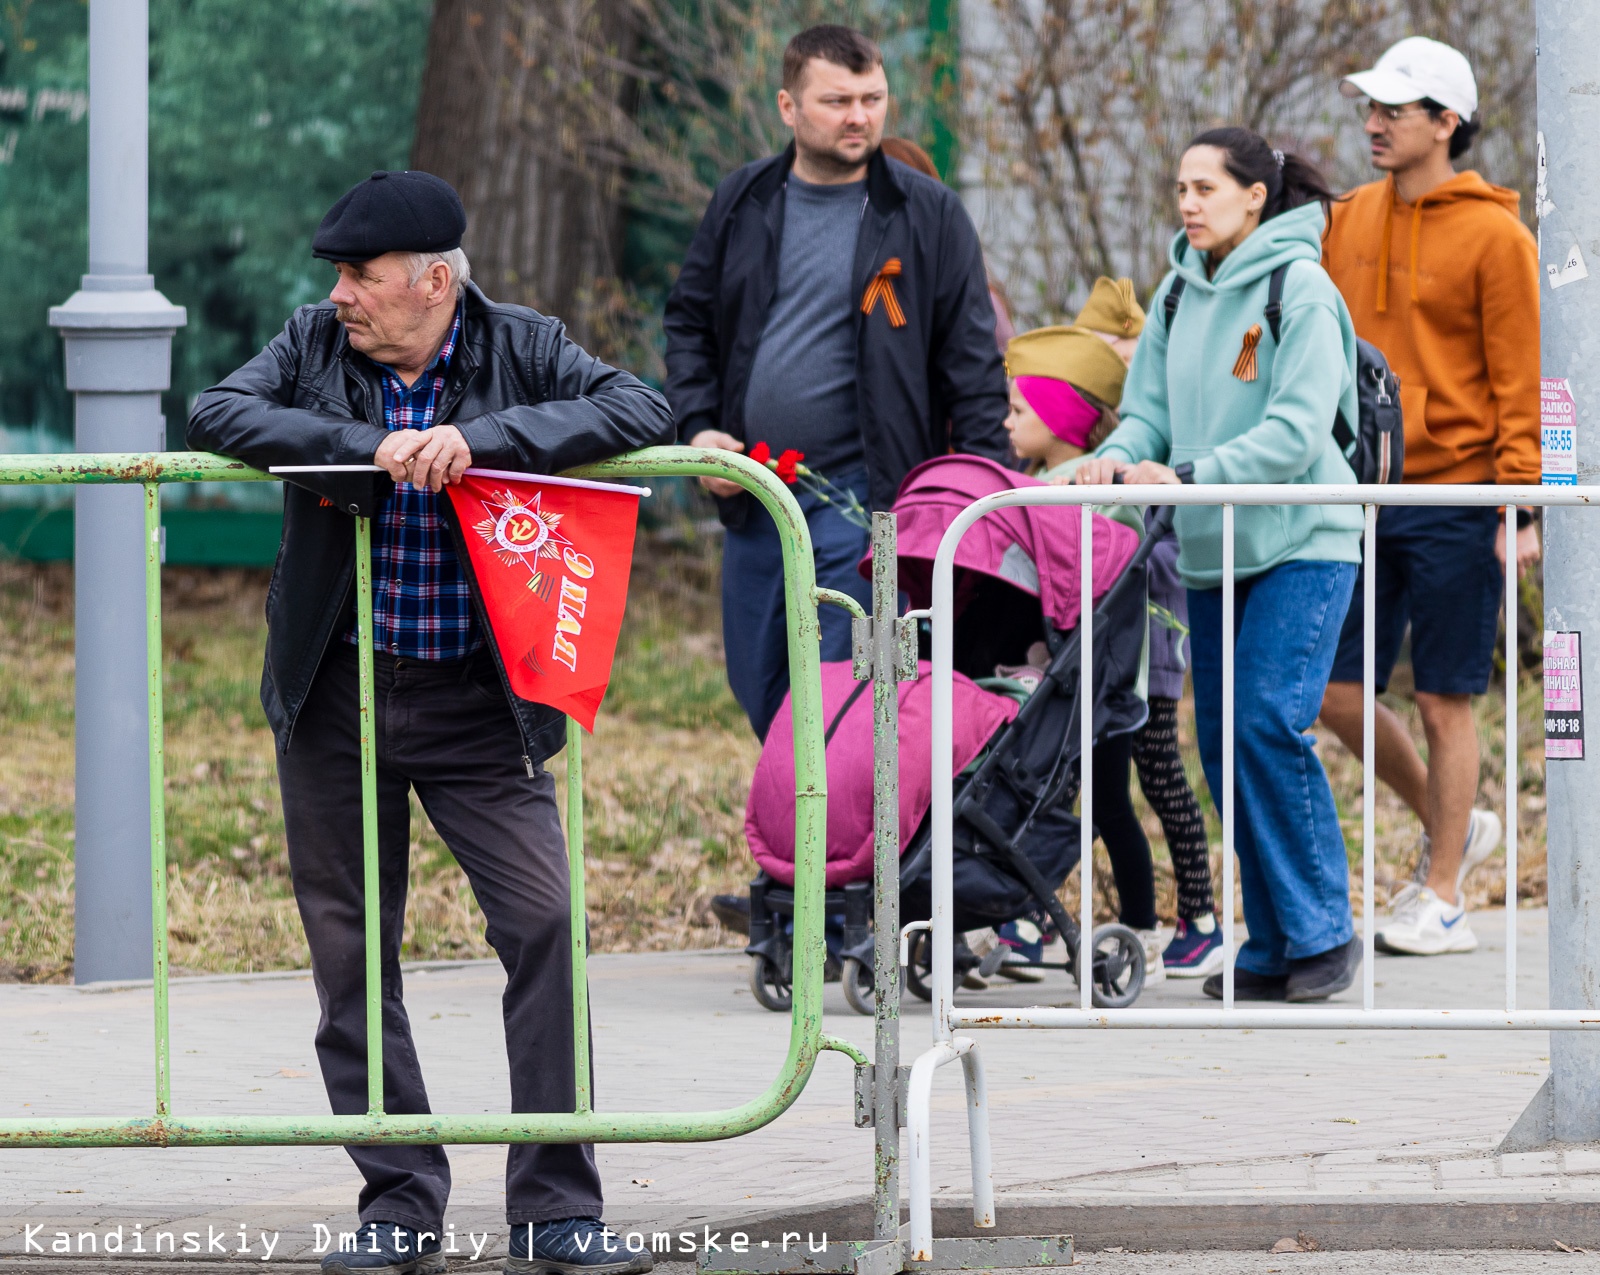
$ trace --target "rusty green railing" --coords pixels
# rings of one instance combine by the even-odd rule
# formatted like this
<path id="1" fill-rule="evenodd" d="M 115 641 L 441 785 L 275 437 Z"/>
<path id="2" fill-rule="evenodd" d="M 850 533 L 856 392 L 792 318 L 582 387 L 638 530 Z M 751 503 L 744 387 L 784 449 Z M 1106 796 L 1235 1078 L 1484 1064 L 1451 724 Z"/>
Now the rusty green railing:
<path id="1" fill-rule="evenodd" d="M 733 453 L 678 447 L 647 449 L 572 472 L 589 477 L 715 476 L 732 480 L 750 491 L 775 519 L 783 549 L 796 759 L 796 873 L 792 1018 L 788 1051 L 779 1073 L 762 1093 L 739 1106 L 718 1111 L 598 1113 L 592 1110 L 587 1013 L 581 730 L 569 718 L 567 783 L 576 1099 L 573 1113 L 387 1115 L 383 1110 L 376 802 L 373 751 L 373 674 L 369 519 L 355 518 L 365 884 L 369 1111 L 363 1116 L 174 1115 L 171 1084 L 167 949 L 159 502 L 161 483 L 272 479 L 269 475 L 222 457 L 199 453 L 0 456 L 0 484 L 142 484 L 145 491 L 146 630 L 150 732 L 150 819 L 155 1037 L 155 1113 L 101 1118 L 0 1119 L 0 1147 L 88 1146 L 703 1141 L 739 1136 L 773 1121 L 797 1099 L 821 1050 L 835 1049 L 864 1065 L 864 1054 L 821 1031 L 826 784 L 816 608 L 819 602 L 851 603 L 816 587 L 808 524 L 786 487 L 766 468 Z"/>

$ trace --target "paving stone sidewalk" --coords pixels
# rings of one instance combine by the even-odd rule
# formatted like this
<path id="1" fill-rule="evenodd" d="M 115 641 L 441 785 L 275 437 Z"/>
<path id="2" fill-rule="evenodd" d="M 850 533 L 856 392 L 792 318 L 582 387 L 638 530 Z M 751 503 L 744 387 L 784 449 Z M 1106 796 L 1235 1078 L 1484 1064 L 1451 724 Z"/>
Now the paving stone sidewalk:
<path id="1" fill-rule="evenodd" d="M 1000 1203 L 1054 1199 L 1075 1204 L 1351 1200 L 1600 1200 L 1600 1149 L 1498 1156 L 1493 1151 L 1547 1073 L 1548 1036 L 1535 1033 L 999 1032 L 985 1035 Z M 318 1222 L 351 1228 L 359 1181 L 339 1147 L 11 1150 L 0 1155 L 0 1255 L 23 1253 L 26 1228 L 225 1230 L 230 1254 L 263 1229 L 282 1233 L 276 1257 L 310 1255 Z M 738 952 L 596 956 L 591 963 L 598 1107 L 613 1110 L 701 1110 L 731 1106 L 758 1093 L 783 1059 L 789 1022 L 754 1005 Z M 871 1134 L 852 1127 L 852 1067 L 842 1055 L 826 1054 L 796 1106 L 769 1128 L 728 1143 L 600 1147 L 612 1222 L 622 1228 L 696 1227 L 774 1210 L 807 1211 L 866 1197 L 871 1181 Z M 180 1112 L 322 1113 L 326 1108 L 310 1042 L 318 1011 L 308 975 L 182 980 L 173 987 L 174 1107 Z M 142 1114 L 152 1108 L 150 991 L 0 986 L 0 1112 L 9 1117 Z M 503 1111 L 507 1101 L 497 964 L 476 962 L 410 969 L 406 997 L 435 1111 Z M 1496 1007 L 1502 1002 L 1503 913 L 1474 914 L 1481 949 L 1471 956 L 1415 960 L 1379 957 L 1378 1003 L 1397 1006 Z M 453 1148 L 452 1226 L 503 1241 L 503 1147 Z M 936 1085 L 935 1182 L 951 1204 L 969 1192 L 962 1095 L 956 1073 L 944 1071 Z M 1519 915 L 1519 1004 L 1545 1005 L 1545 915 L 1531 910 Z M 837 986 L 827 988 L 827 1029 L 871 1051 L 871 1021 L 850 1013 Z M 962 994 L 978 1004 L 1064 1003 L 1071 987 L 1059 974 L 1027 997 L 1015 989 Z M 928 1007 L 909 1001 L 902 1037 L 906 1062 L 928 1043 Z M 1195 1004 L 1197 984 L 1171 981 L 1146 993 L 1145 1005 Z"/>

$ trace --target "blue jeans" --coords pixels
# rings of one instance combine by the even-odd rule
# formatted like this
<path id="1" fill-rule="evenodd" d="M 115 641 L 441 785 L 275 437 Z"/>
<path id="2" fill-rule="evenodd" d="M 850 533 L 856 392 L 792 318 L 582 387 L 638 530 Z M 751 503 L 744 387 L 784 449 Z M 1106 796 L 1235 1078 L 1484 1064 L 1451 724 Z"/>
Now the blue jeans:
<path id="1" fill-rule="evenodd" d="M 1357 572 L 1355 564 L 1319 561 L 1291 561 L 1235 585 L 1235 838 L 1248 939 L 1239 950 L 1236 967 L 1261 975 L 1285 974 L 1288 961 L 1320 954 L 1348 942 L 1353 933 L 1345 846 L 1328 780 L 1307 733 L 1319 712 Z M 1216 807 L 1222 806 L 1222 589 L 1188 590 L 1196 718 L 1203 769 Z"/>
<path id="2" fill-rule="evenodd" d="M 725 657 L 730 687 L 758 738 L 763 740 L 790 687 L 782 549 L 775 523 L 763 508 L 754 504 L 744 527 L 727 531 L 723 561 L 722 596 Z M 834 507 L 797 487 L 791 489 L 806 515 L 812 541 L 817 585 L 852 595 L 870 614 L 872 589 L 856 568 L 870 546 L 869 532 L 845 519 Z M 821 659 L 826 662 L 851 659 L 851 617 L 842 609 L 827 603 L 818 608 L 821 628 Z M 864 508 L 869 500 L 867 471 L 862 469 L 828 477 L 837 486 L 853 491 Z"/>

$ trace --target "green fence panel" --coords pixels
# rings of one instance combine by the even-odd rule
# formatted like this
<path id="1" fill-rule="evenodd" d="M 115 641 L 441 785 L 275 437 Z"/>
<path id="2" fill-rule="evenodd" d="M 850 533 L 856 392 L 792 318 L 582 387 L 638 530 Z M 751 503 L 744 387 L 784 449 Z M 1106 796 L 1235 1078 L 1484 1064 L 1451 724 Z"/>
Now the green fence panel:
<path id="1" fill-rule="evenodd" d="M 735 480 L 763 504 L 777 525 L 783 550 L 796 760 L 796 886 L 793 997 L 788 1051 L 777 1075 L 761 1093 L 735 1108 L 694 1112 L 594 1112 L 589 1085 L 583 849 L 581 730 L 568 721 L 568 825 L 574 982 L 574 1047 L 579 1081 L 573 1113 L 389 1115 L 382 1110 L 376 802 L 372 748 L 372 638 L 369 520 L 356 518 L 359 652 L 368 988 L 369 1112 L 358 1116 L 185 1116 L 174 1111 L 171 1087 L 167 948 L 160 565 L 161 483 L 275 479 L 233 460 L 197 452 L 0 456 L 0 485 L 138 483 L 145 488 L 148 682 L 151 738 L 151 868 L 154 938 L 155 1091 L 152 1115 L 0 1120 L 0 1147 L 697 1141 L 735 1137 L 768 1124 L 793 1104 L 805 1086 L 819 1052 L 834 1049 L 862 1064 L 860 1051 L 821 1032 L 826 794 L 817 604 L 832 599 L 816 588 L 809 532 L 804 516 L 784 484 L 767 468 L 732 453 L 682 447 L 651 448 L 572 471 L 584 477 L 637 479 L 664 476 L 712 476 Z"/>

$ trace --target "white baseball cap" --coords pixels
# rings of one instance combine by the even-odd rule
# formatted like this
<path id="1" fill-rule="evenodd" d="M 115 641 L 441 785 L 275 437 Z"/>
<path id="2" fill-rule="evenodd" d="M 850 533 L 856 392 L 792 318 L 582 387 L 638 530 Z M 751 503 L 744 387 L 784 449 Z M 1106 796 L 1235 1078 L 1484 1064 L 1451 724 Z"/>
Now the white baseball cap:
<path id="1" fill-rule="evenodd" d="M 1341 94 L 1353 98 L 1364 95 L 1382 105 L 1398 105 L 1427 98 L 1458 114 L 1464 122 L 1470 121 L 1479 106 L 1475 77 L 1467 58 L 1455 48 L 1426 37 L 1410 37 L 1401 40 L 1387 50 L 1372 69 L 1350 75 L 1340 83 Z"/>

